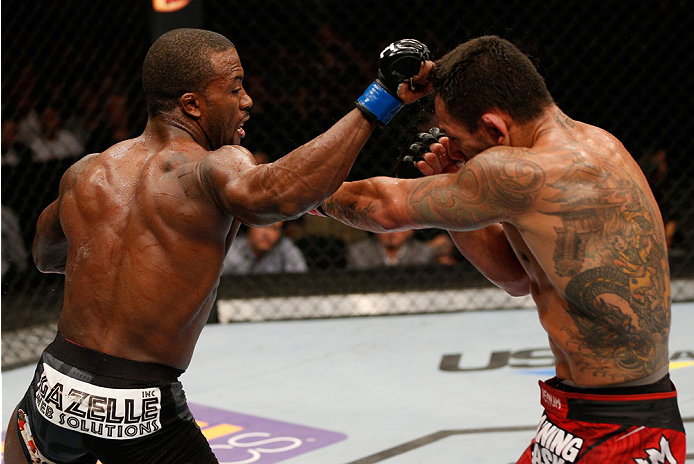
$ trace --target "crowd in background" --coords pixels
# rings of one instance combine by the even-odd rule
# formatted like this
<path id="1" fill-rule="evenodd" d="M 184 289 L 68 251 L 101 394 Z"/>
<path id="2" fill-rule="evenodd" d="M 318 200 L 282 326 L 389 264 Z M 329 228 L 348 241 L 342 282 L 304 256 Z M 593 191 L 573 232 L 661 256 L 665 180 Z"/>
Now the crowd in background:
<path id="1" fill-rule="evenodd" d="M 8 85 L 2 103 L 3 278 L 31 271 L 29 252 L 38 215 L 57 196 L 60 177 L 70 165 L 86 154 L 103 151 L 117 142 L 139 135 L 146 121 L 146 111 L 138 76 L 125 76 L 123 61 L 116 61 L 97 79 L 86 78 L 46 80 L 33 64 L 27 63 Z M 351 108 L 354 100 L 373 77 L 377 59 L 366 59 L 347 41 L 337 35 L 329 23 L 317 27 L 313 42 L 298 50 L 279 40 L 271 47 L 250 46 L 248 50 L 240 50 L 246 73 L 244 84 L 254 103 L 244 143 L 264 162 L 274 161 L 325 129 Z M 360 269 L 394 265 L 456 264 L 461 258 L 445 233 L 431 231 L 402 234 L 387 234 L 381 237 L 350 229 L 329 219 L 306 217 L 297 221 L 269 228 L 279 232 L 243 230 L 225 265 L 225 273 L 305 272 L 311 269 Z M 273 235 L 273 240 L 254 248 L 253 235 Z M 398 152 L 394 146 L 393 153 L 385 154 L 394 160 Z M 368 248 L 370 258 L 368 263 L 363 259 Z"/>
<path id="2" fill-rule="evenodd" d="M 24 65 L 11 81 L 3 81 L 2 132 L 3 277 L 31 270 L 29 253 L 37 216 L 57 195 L 60 177 L 70 164 L 85 154 L 102 151 L 119 141 L 139 135 L 146 121 L 146 112 L 138 75 L 132 62 L 139 61 L 132 56 L 113 60 L 95 77 L 58 76 L 48 80 L 31 62 Z M 366 57 L 327 22 L 316 28 L 311 40 L 299 48 L 284 40 L 272 41 L 271 46 L 252 43 L 239 52 L 246 72 L 244 84 L 254 103 L 246 128 L 248 135 L 243 144 L 264 158 L 259 162 L 273 161 L 323 131 L 352 107 L 353 102 L 373 77 L 378 57 Z M 228 261 L 224 272 L 301 272 L 312 269 L 357 269 L 395 265 L 456 264 L 463 259 L 443 231 L 376 235 L 353 230 L 327 219 L 306 216 L 280 227 L 277 241 L 265 252 L 251 248 L 253 231 L 242 232 L 233 251 L 242 246 L 250 249 L 237 255 L 249 261 L 244 265 Z M 404 140 L 431 124 L 429 112 L 423 111 L 415 126 L 388 133 L 388 152 L 365 150 L 355 170 L 361 168 L 364 176 L 389 174 Z M 669 243 L 677 248 L 677 208 L 666 203 L 662 188 L 666 184 L 667 167 L 665 150 L 650 150 L 640 161 L 666 214 Z M 278 250 L 291 254 L 292 258 L 271 258 Z M 436 36 L 428 39 L 436 44 Z"/>

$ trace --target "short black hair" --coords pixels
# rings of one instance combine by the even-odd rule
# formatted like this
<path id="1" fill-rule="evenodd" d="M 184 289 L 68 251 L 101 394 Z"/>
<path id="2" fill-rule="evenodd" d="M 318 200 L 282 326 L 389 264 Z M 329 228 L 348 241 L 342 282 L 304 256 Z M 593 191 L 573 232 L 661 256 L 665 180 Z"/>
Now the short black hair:
<path id="1" fill-rule="evenodd" d="M 447 111 L 471 130 L 477 130 L 479 119 L 485 112 L 495 108 L 505 111 L 516 120 L 522 123 L 528 122 L 539 116 L 544 109 L 553 103 L 553 99 L 548 90 L 544 80 L 528 57 L 512 43 L 497 36 L 482 36 L 461 44 L 437 61 L 431 76 L 431 82 L 435 92 L 445 103 Z"/>
<path id="2" fill-rule="evenodd" d="M 201 92 L 214 76 L 214 70 L 211 64 L 210 57 L 212 53 L 225 51 L 236 47 L 231 41 L 222 35 L 211 31 L 199 29 L 182 28 L 170 31 L 160 36 L 151 46 L 144 60 L 142 71 L 142 79 L 149 115 L 154 116 L 162 112 L 169 111 L 175 107 L 180 96 L 187 92 Z"/>

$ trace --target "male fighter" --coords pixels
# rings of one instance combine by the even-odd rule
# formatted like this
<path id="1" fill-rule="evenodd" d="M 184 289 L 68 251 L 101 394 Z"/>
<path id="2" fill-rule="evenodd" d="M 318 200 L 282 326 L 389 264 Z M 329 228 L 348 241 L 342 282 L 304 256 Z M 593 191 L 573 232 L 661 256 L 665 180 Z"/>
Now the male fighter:
<path id="1" fill-rule="evenodd" d="M 358 106 L 323 134 L 274 163 L 257 165 L 251 153 L 239 146 L 252 102 L 243 87 L 244 71 L 234 45 L 226 38 L 208 30 L 180 29 L 164 34 L 152 45 L 144 61 L 142 75 L 149 116 L 143 135 L 119 143 L 102 153 L 86 156 L 70 168 L 61 180 L 58 198 L 39 217 L 33 250 L 35 262 L 40 271 L 65 273 L 65 298 L 55 341 L 46 349 L 36 369 L 35 378 L 10 421 L 4 453 L 6 462 L 96 463 L 205 463 L 218 462 L 189 411 L 178 377 L 185 371 L 215 298 L 224 257 L 241 223 L 256 227 L 296 218 L 338 189 L 377 122 L 385 125 L 400 107 L 424 94 L 417 74 L 432 67 L 426 46 L 414 40 L 397 41 L 381 53 L 379 77 L 358 100 Z"/>
<path id="2" fill-rule="evenodd" d="M 485 276 L 512 295 L 532 294 L 556 360 L 556 377 L 540 384 L 545 413 L 535 438 L 519 463 L 577 462 L 650 462 L 650 455 L 664 457 L 658 462 L 684 462 L 685 438 L 674 387 L 668 374 L 668 339 L 670 324 L 669 268 L 661 214 L 643 174 L 623 145 L 607 131 L 571 119 L 558 108 L 532 62 L 512 44 L 493 35 L 467 41 L 440 59 L 430 75 L 438 124 L 446 136 L 433 141 L 417 166 L 427 177 L 416 179 L 374 178 L 345 184 L 316 210 L 354 227 L 375 232 L 428 227 L 448 229 L 458 248 Z"/>

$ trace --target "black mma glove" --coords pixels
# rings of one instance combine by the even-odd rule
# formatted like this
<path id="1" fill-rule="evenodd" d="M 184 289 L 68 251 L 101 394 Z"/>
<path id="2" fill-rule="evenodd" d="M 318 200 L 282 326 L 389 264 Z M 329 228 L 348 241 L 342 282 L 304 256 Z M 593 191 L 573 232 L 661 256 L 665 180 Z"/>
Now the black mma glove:
<path id="1" fill-rule="evenodd" d="M 400 156 L 395 169 L 396 178 L 412 178 L 423 177 L 423 175 L 417 167 L 415 163 L 423 159 L 422 155 L 430 151 L 430 145 L 439 141 L 440 138 L 447 136 L 437 127 L 432 127 L 428 132 L 420 133 L 416 136 L 416 141 L 409 146 Z"/>
<path id="2" fill-rule="evenodd" d="M 404 39 L 392 43 L 381 52 L 379 63 L 378 77 L 357 100 L 357 107 L 369 117 L 377 120 L 383 125 L 387 124 L 403 105 L 397 94 L 398 85 L 418 74 L 422 63 L 430 58 L 430 52 L 426 45 L 414 39 Z"/>

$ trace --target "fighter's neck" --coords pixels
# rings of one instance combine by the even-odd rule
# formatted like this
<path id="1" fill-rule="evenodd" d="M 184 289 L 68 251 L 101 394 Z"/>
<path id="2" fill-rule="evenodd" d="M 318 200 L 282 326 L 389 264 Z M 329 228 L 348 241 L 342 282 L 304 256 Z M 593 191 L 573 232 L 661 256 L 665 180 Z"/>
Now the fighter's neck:
<path id="1" fill-rule="evenodd" d="M 563 116 L 566 120 L 571 120 L 554 104 L 545 109 L 539 117 L 528 123 L 524 124 L 517 124 L 510 127 L 509 133 L 513 146 L 520 147 L 533 147 L 544 142 L 547 138 L 551 138 L 561 124 L 559 115 Z"/>
<path id="2" fill-rule="evenodd" d="M 212 148 L 209 141 L 200 127 L 187 121 L 183 121 L 165 114 L 161 114 L 154 117 L 149 118 L 144 131 L 144 135 L 146 142 L 158 145 L 164 146 L 174 142 L 184 143 L 188 142 L 196 144 L 211 152 Z"/>

